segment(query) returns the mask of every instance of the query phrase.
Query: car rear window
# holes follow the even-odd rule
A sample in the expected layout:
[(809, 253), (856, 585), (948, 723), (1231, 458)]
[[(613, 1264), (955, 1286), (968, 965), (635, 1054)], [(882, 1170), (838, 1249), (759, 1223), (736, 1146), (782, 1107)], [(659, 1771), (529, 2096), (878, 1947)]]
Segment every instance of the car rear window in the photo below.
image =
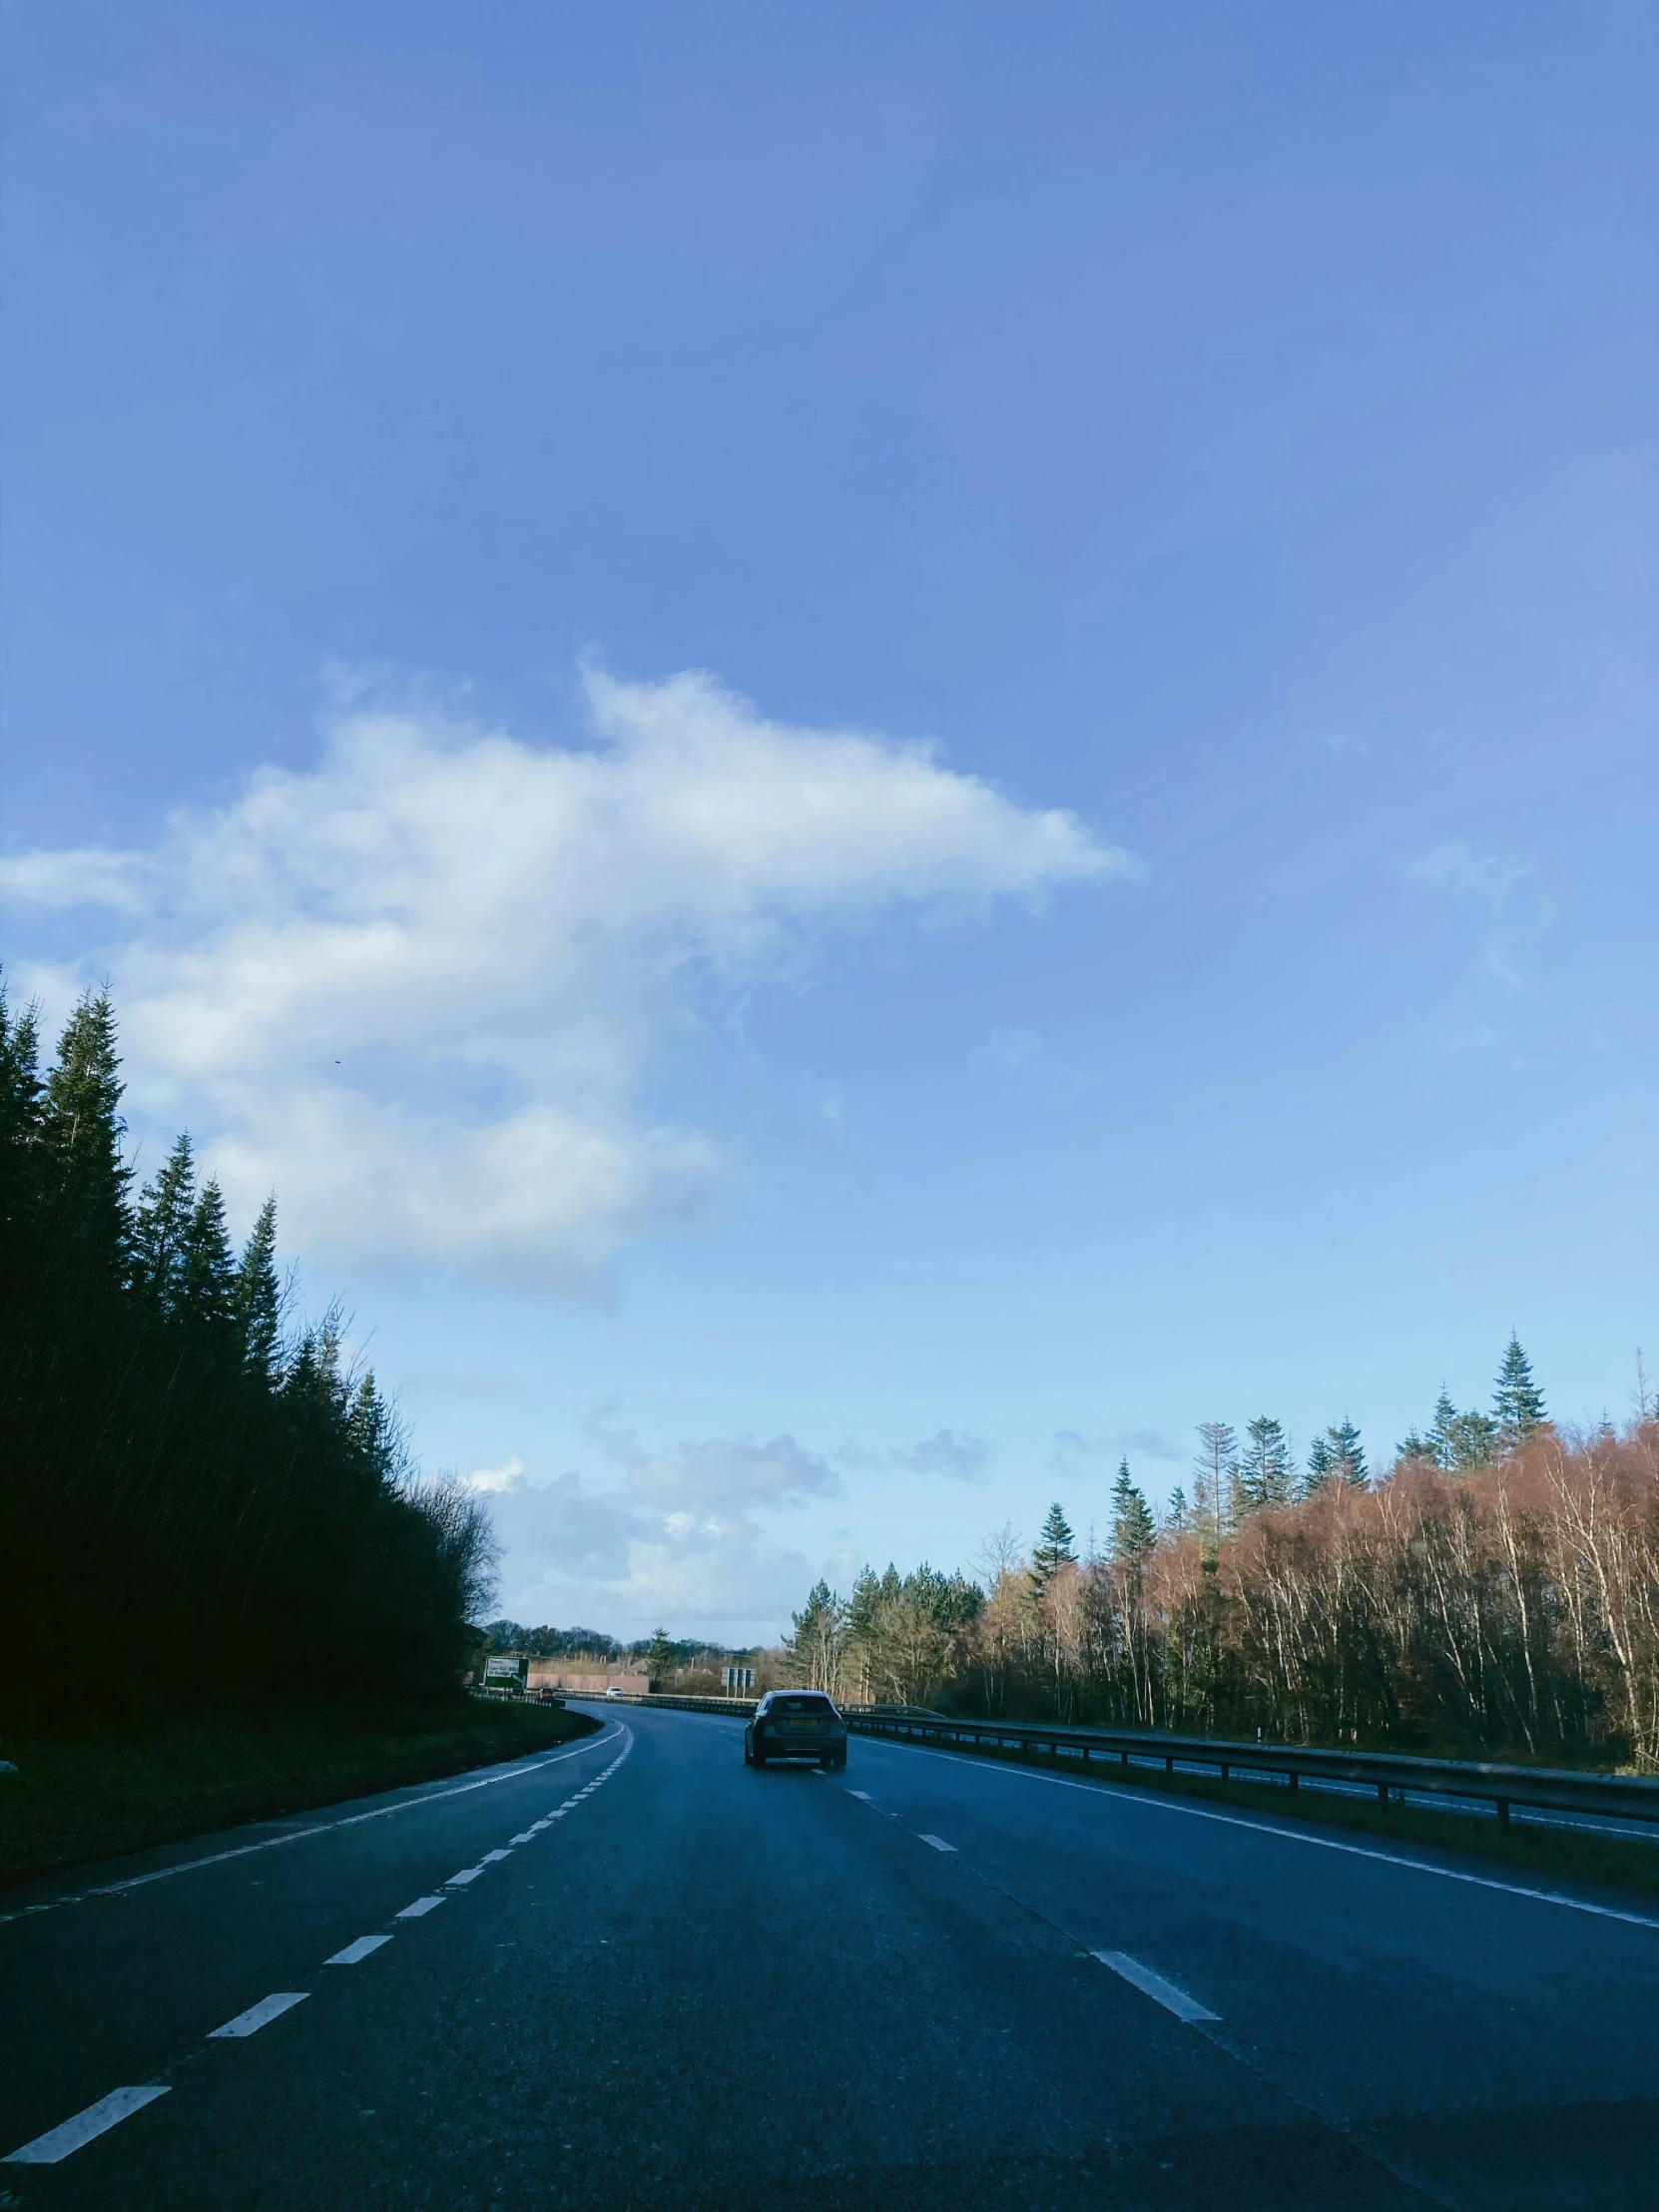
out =
[(787, 1713), (818, 1714), (832, 1711), (830, 1701), (823, 1695), (793, 1695), (774, 1699), (774, 1709)]

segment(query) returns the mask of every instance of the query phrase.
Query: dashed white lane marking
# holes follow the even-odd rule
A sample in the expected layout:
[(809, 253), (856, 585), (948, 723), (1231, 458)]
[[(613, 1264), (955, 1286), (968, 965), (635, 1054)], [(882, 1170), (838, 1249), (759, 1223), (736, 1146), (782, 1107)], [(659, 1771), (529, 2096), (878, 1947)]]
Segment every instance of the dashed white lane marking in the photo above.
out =
[(441, 1896), (426, 1896), (416, 1900), (393, 1917), (400, 1920), (420, 1918), (445, 1902)]
[(918, 1832), (921, 1841), (937, 1851), (952, 1854), (956, 1853), (956, 1847), (931, 1834)]
[(487, 1866), (504, 1860), (510, 1856), (509, 1850), (495, 1849), (483, 1855), (479, 1863), (480, 1867)]
[[(1213, 1812), (1163, 1796), (1101, 1782), (1087, 1783), (988, 1761), (971, 1769), (981, 1774), (1077, 1791), (1121, 1805), (1231, 1826), (1289, 1842), (1388, 1865), (1429, 1877), (1480, 1888), (1658, 1932), (1659, 1920), (1557, 1893), (1509, 1883), (1418, 1860), (1282, 1827), (1270, 1822)], [(928, 1747), (883, 1742), (879, 1748), (946, 1760), (961, 1766), (969, 1763), (966, 1754), (934, 1751)]]
[(392, 1939), (388, 1934), (377, 1934), (359, 1937), (323, 1962), (328, 1965), (336, 1966), (353, 1965)]
[(170, 2092), (167, 2085), (121, 2086), (70, 2119), (7, 2155), (0, 2163), (15, 2164), (52, 2164), (60, 2161), (151, 2102)]
[(873, 1802), (869, 1793), (857, 1790), (851, 1790), (846, 1793), (856, 1799), (868, 1804)]
[(448, 1890), (468, 1885), (479, 1877), (483, 1870), (481, 1864), (461, 1871), (450, 1877), (444, 1887)]
[(209, 2039), (242, 2039), (253, 2034), (297, 2004), (306, 2000), (309, 1992), (278, 1992), (271, 1995), (211, 2032)]
[(539, 1823), (530, 1829), (520, 1833), (509, 1840), (512, 1847), (517, 1847), (528, 1843), (539, 1830)]
[(34, 1915), (100, 1897), (116, 1895), (181, 1875), (305, 1840), (328, 1832), (394, 1816), (425, 1805), (519, 1779), (567, 1759), (605, 1746), (627, 1732), (619, 1724), (616, 1735), (583, 1740), (542, 1760), (397, 1803), (213, 1854), (85, 1891), (23, 1907), (20, 1911), (0, 1915), (0, 1926)]
[(1126, 1953), (1094, 1949), (1093, 1956), (1180, 2019), (1190, 2022), (1218, 2020), (1220, 2016), (1201, 2004), (1180, 1988)]

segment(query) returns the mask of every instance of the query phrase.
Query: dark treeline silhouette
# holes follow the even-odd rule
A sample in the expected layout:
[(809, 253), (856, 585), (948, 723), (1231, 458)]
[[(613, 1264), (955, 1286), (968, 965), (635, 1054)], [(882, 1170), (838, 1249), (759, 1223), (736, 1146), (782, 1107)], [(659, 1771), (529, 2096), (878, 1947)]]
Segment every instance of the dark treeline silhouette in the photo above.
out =
[(218, 1185), (198, 1182), (187, 1137), (137, 1195), (126, 1159), (114, 1017), (107, 994), (85, 997), (65, 1027), (55, 1065), (42, 1077), (33, 1011), (14, 1014), (0, 993), (0, 1697), (13, 1726), (138, 1719), (190, 1711), (251, 1712), (370, 1693), (421, 1702), (454, 1691), (473, 1638), (467, 1614), (487, 1594), (494, 1547), (481, 1502), (447, 1482), (416, 1475), (398, 1423), (368, 1375), (345, 1371), (336, 1317), (287, 1337), (275, 1249), (275, 1204), (267, 1203), (243, 1252), (233, 1252)]

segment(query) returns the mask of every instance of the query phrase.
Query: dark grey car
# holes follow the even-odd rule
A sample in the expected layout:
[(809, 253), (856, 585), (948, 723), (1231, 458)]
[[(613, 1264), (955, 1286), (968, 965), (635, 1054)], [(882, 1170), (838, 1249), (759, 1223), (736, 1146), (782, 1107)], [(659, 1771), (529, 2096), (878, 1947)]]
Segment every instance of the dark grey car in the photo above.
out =
[(777, 1690), (766, 1693), (757, 1704), (753, 1718), (745, 1727), (744, 1762), (758, 1768), (780, 1759), (811, 1759), (825, 1768), (845, 1768), (847, 1735), (845, 1722), (827, 1693), (808, 1690)]

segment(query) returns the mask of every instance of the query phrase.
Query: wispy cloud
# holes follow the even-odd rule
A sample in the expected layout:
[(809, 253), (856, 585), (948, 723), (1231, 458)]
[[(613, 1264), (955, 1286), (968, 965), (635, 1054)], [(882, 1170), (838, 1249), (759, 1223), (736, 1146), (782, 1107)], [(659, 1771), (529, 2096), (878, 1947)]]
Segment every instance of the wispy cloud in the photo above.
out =
[(179, 820), (153, 851), (35, 853), (3, 862), (8, 896), (43, 910), (90, 903), (122, 922), (81, 972), (113, 980), (136, 1109), (194, 1125), (205, 1161), (245, 1212), (275, 1186), (299, 1249), (334, 1264), (438, 1267), (494, 1283), (578, 1288), (600, 1279), (617, 1248), (659, 1226), (700, 1220), (731, 1172), (717, 1134), (644, 1117), (637, 1100), (678, 1026), (717, 996), (788, 974), (803, 949), (881, 912), (1031, 898), (1132, 873), (1133, 863), (1065, 813), (1027, 811), (919, 747), (770, 721), (706, 674), (638, 685), (587, 672), (592, 742), (548, 750), (423, 709), (344, 711), (311, 772), (262, 771), (232, 807)]
[(1496, 905), (1533, 871), (1516, 857), (1458, 839), (1444, 841), (1405, 863), (1405, 874), (1414, 880), (1472, 893)]

